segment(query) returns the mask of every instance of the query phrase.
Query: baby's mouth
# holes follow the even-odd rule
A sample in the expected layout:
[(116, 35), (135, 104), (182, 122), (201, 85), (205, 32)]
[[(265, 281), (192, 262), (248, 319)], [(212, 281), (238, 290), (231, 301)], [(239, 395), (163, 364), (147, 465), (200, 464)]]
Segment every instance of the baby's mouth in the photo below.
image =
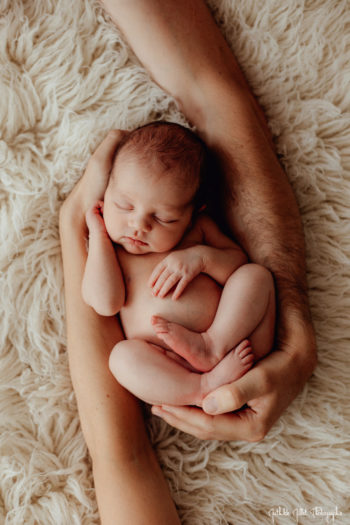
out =
[(126, 236), (125, 239), (130, 243), (137, 246), (147, 246), (148, 243), (146, 243), (138, 239), (131, 237)]

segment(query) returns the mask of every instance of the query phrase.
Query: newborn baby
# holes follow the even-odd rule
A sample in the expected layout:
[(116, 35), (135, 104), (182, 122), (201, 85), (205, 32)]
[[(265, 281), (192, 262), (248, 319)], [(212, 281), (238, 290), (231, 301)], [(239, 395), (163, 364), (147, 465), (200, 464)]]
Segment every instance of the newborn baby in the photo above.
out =
[(180, 125), (163, 122), (155, 122), (134, 130), (123, 139), (117, 149), (104, 199), (95, 204), (85, 215), (89, 233), (89, 247), (82, 287), (83, 299), (101, 315), (111, 316), (119, 313), (126, 340), (117, 343), (110, 356), (110, 368), (119, 383), (141, 399), (151, 404), (194, 405), (201, 406), (203, 397), (219, 386), (239, 378), (272, 349), (274, 335), (275, 311), (275, 294), (272, 276), (268, 270), (256, 264), (247, 264), (246, 256), (238, 245), (222, 233), (214, 222), (204, 211), (208, 196), (209, 178), (206, 146), (194, 133)]

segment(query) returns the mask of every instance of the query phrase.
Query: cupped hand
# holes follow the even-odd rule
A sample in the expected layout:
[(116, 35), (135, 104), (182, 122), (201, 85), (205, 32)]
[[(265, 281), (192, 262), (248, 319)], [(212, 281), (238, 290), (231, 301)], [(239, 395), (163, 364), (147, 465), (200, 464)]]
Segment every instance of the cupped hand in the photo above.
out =
[(112, 163), (116, 148), (120, 141), (129, 132), (121, 130), (111, 130), (97, 148), (90, 158), (84, 173), (63, 204), (60, 213), (61, 219), (67, 216), (82, 216), (85, 218), (86, 211), (96, 202), (103, 199), (104, 193), (108, 183)]
[(315, 340), (311, 329), (310, 334), (297, 337), (293, 336), (293, 340), (284, 343), (276, 350), (260, 361), (246, 374), (235, 382), (220, 387), (206, 396), (203, 401), (203, 409), (195, 407), (171, 406), (152, 406), (152, 413), (162, 418), (169, 424), (200, 439), (241, 440), (254, 442), (263, 439), (272, 426), (301, 390), (314, 369), (316, 362)]
[(175, 300), (179, 298), (189, 283), (204, 270), (204, 261), (200, 251), (195, 247), (186, 249), (174, 251), (164, 258), (154, 269), (149, 279), (148, 283), (151, 288), (154, 295), (163, 298), (175, 287), (172, 297)]

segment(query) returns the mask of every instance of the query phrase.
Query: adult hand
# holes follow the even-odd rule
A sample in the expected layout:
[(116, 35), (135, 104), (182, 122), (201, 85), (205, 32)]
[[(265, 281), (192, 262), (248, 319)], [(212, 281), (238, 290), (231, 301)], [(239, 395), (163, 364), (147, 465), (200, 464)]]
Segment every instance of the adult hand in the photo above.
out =
[(263, 439), (273, 424), (301, 390), (314, 369), (316, 362), (315, 340), (312, 327), (308, 325), (303, 326), (298, 322), (292, 332), (292, 336), (279, 344), (278, 348), (256, 364), (249, 372), (235, 382), (220, 387), (208, 395), (203, 401), (203, 410), (195, 407), (157, 406), (152, 407), (152, 412), (161, 417), (171, 425), (200, 439), (208, 439), (258, 441)]
[(98, 201), (103, 199), (104, 193), (108, 183), (110, 172), (115, 151), (117, 146), (127, 131), (117, 130), (112, 130), (107, 135), (89, 159), (85, 172), (65, 201), (62, 206), (60, 215), (61, 220), (68, 216), (74, 218), (83, 216), (84, 218), (87, 211)]

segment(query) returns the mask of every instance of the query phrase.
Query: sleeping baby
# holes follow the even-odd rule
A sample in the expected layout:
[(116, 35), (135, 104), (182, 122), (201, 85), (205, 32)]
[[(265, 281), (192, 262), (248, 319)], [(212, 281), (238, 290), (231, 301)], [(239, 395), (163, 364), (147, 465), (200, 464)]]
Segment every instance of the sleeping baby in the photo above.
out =
[(240, 377), (271, 350), (274, 337), (275, 311), (275, 295), (273, 279), (269, 271), (260, 265), (249, 263), (242, 249), (223, 233), (205, 211), (208, 197), (209, 177), (206, 146), (192, 131), (180, 125), (166, 122), (154, 122), (133, 131), (125, 136), (117, 149), (104, 199), (95, 204), (86, 214), (89, 237), (88, 255), (82, 286), (83, 299), (101, 315), (110, 316), (119, 313), (126, 339), (117, 343), (110, 356), (110, 369), (120, 384), (142, 400), (151, 404), (186, 405), (202, 406), (202, 400), (211, 391)]

